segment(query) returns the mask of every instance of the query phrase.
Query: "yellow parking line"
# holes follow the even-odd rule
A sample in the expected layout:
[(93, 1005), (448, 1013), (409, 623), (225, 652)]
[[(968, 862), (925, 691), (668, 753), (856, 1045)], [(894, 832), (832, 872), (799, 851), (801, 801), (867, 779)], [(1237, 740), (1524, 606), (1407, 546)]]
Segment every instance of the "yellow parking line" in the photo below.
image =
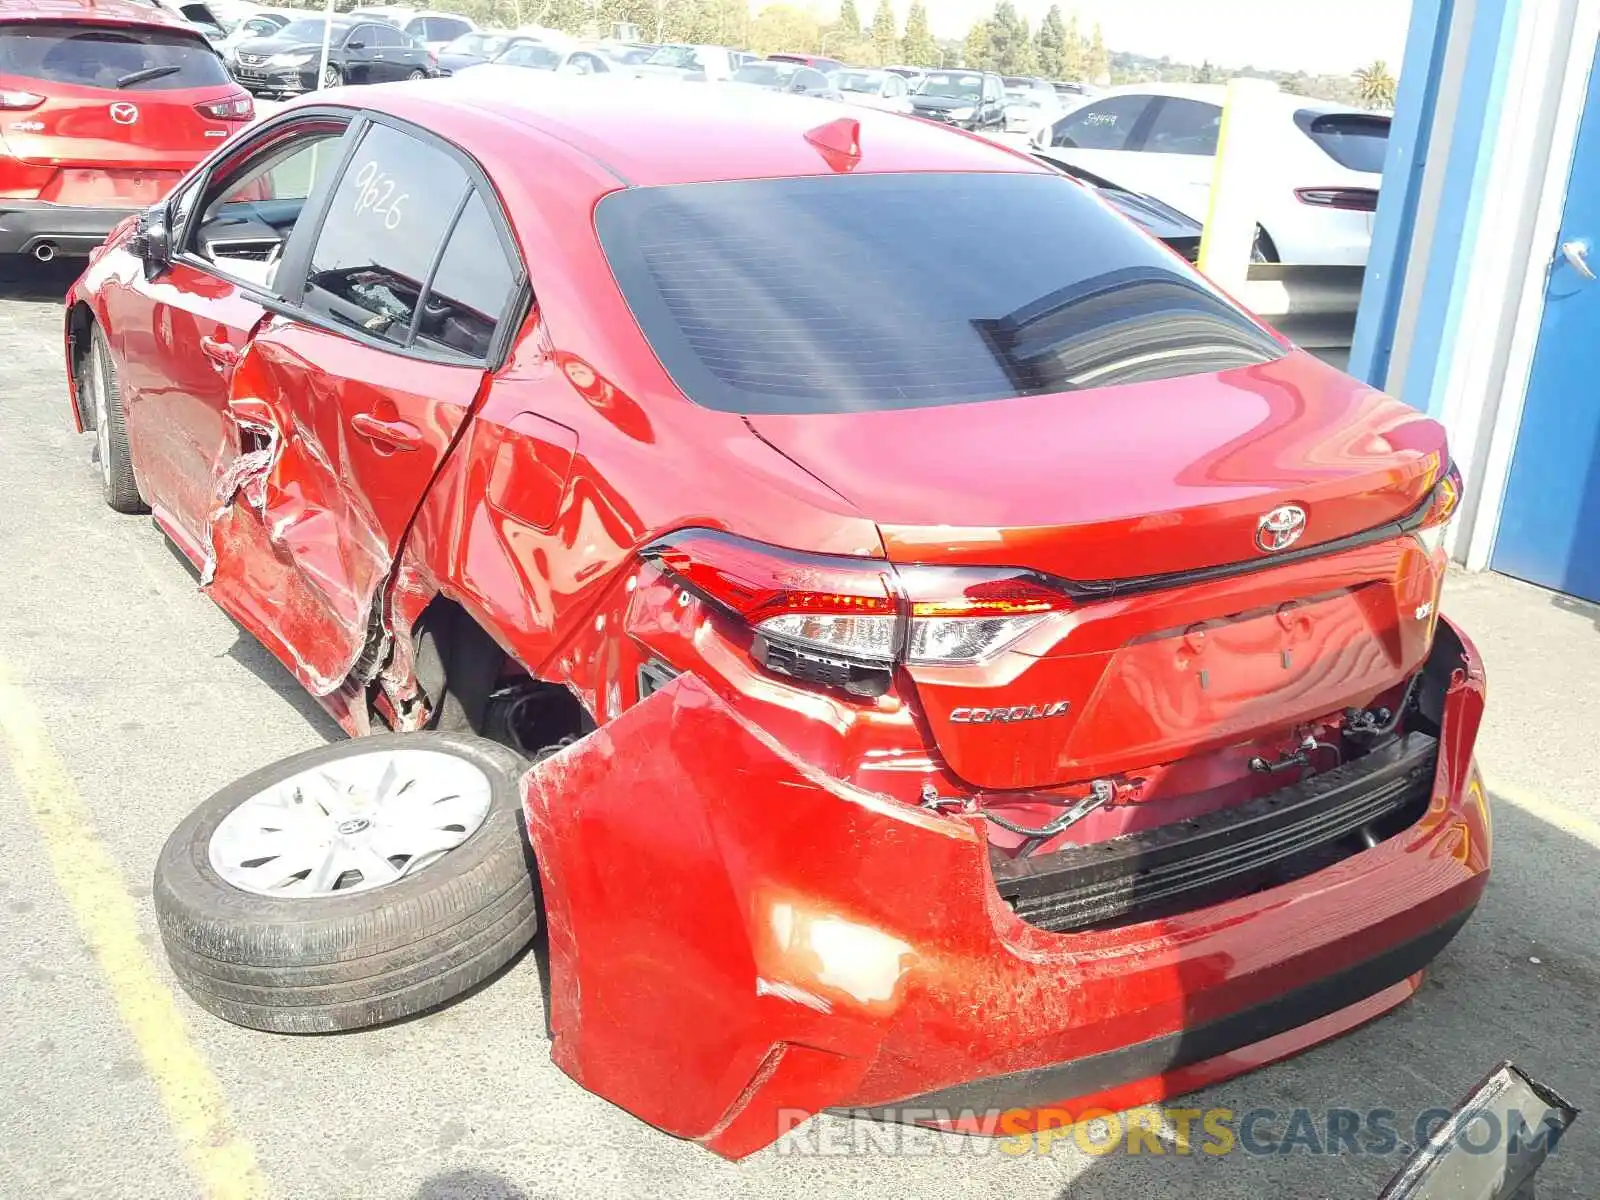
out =
[(1595, 848), (1600, 848), (1600, 823), (1585, 815), (1551, 801), (1526, 789), (1494, 780), (1489, 782), (1489, 790), (1494, 798), (1505, 801)]
[(256, 1164), (253, 1146), (238, 1134), (215, 1077), (190, 1039), (174, 998), (139, 941), (134, 904), (112, 859), (93, 828), (87, 810), (29, 698), (0, 665), (0, 726), (28, 807), (43, 840), (54, 875), (107, 980), (125, 1026), (133, 1036), (189, 1165), (208, 1196), (216, 1200), (256, 1200), (267, 1195), (267, 1183)]

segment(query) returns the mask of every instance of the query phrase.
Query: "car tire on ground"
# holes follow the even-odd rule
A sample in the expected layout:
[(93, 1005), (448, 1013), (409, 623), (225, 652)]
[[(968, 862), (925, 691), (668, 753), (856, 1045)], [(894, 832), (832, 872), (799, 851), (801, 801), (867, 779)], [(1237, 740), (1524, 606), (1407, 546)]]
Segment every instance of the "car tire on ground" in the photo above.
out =
[(90, 346), (79, 371), (80, 412), (92, 420), (96, 437), (96, 452), (104, 499), (113, 510), (127, 515), (148, 511), (135, 480), (126, 434), (119, 374), (103, 332), (96, 323), (91, 325)]
[[(531, 942), (538, 925), (536, 877), (523, 826), (519, 783), (527, 762), (507, 748), (459, 733), (373, 735), (304, 752), (251, 773), (220, 790), (183, 821), (167, 841), (156, 866), (153, 897), (157, 921), (172, 968), (184, 990), (204, 1009), (237, 1025), (285, 1033), (332, 1032), (376, 1025), (434, 1009), (487, 979)], [(385, 874), (385, 862), (400, 875), (369, 884), (359, 867)]]
[(343, 85), (345, 81), (341, 68), (332, 64), (328, 64), (322, 74), (322, 87), (335, 87)]
[(408, 76), (408, 80), (422, 80), (428, 78), (428, 74), (425, 70), (417, 69), (410, 72)]

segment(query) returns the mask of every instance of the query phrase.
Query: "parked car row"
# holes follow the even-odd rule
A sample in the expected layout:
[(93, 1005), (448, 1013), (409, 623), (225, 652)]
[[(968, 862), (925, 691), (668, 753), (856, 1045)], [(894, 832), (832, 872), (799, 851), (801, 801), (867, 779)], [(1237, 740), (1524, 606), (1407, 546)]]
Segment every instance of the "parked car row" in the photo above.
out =
[[(326, 86), (417, 80), (492, 67), (634, 79), (666, 79), (788, 92), (923, 118), (970, 131), (1029, 135), (1035, 151), (1077, 175), (1161, 209), (1197, 227), (1206, 217), (1225, 92), (1221, 86), (1143, 85), (1092, 96), (1066, 92), (1045, 80), (961, 69), (853, 68), (822, 56), (788, 53), (763, 59), (723, 46), (582, 41), (550, 29), (479, 30), (465, 17), (433, 10), (364, 7), (331, 19), (224, 0), (178, 6), (118, 0), (65, 0), (47, 10), (21, 0), (0, 0), (0, 106), (9, 114), (0, 157), (0, 253), (85, 253), (124, 213), (156, 201), (186, 168), (254, 115), (251, 95), (295, 95)], [(1274, 100), (1276, 139), (1259, 208), (1259, 258), (1304, 265), (1359, 265), (1366, 261), (1389, 127), (1388, 117), (1283, 94)]]

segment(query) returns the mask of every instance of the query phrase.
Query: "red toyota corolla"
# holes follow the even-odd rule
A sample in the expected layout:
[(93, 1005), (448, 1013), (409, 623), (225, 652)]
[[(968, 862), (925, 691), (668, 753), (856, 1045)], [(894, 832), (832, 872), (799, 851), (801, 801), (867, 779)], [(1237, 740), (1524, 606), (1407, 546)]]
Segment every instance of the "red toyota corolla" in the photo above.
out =
[(1489, 870), (1489, 817), (1472, 758), (1485, 680), (1472, 644), (1438, 614), (1443, 532), (1460, 490), (1439, 425), (1288, 345), (1075, 182), (984, 140), (912, 120), (789, 97), (553, 79), (498, 93), (468, 77), (305, 101), (227, 145), (97, 256), (68, 298), (66, 333), (76, 422), (97, 431), (106, 498), (121, 512), (148, 506), (219, 604), (270, 648), (347, 730), (470, 727), (530, 756), (525, 802), (549, 933), (555, 1059), (579, 1081), (657, 1125), (735, 1156), (770, 1142), (798, 1114), (843, 1107), (966, 1128), (1007, 1109), (1012, 1133), (1048, 1106), (1124, 1105), (1196, 1088), (1342, 1033), (1403, 1001), (1479, 900)]
[(58, 254), (83, 255), (124, 218), (166, 195), (182, 176), (254, 115), (252, 103), (197, 28), (149, 4), (117, 0), (0, 0), (0, 254), (28, 254), (46, 262)]

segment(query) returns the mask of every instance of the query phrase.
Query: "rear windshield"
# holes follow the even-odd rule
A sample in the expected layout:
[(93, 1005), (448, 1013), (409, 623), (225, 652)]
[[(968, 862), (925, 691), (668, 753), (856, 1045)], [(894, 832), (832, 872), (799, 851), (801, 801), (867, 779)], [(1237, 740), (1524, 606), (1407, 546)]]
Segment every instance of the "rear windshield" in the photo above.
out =
[[(303, 18), (291, 21), (278, 31), (274, 37), (287, 41), (320, 41), (323, 36), (325, 22), (320, 19), (309, 19)], [(342, 36), (351, 26), (335, 23), (334, 34)]]
[(1388, 117), (1360, 114), (1321, 114), (1308, 110), (1296, 113), (1296, 122), (1325, 153), (1341, 166), (1358, 171), (1376, 173), (1382, 173), (1391, 121)]
[(841, 412), (954, 404), (1190, 375), (1271, 361), (1285, 353), (1276, 341), (1199, 277), (1072, 181), (1046, 174), (913, 174), (842, 175), (634, 188), (611, 193), (596, 208), (597, 229), (613, 272), (645, 336), (680, 390), (704, 407), (737, 412)]
[(787, 61), (777, 62), (768, 61), (749, 64), (741, 67), (732, 74), (731, 79), (737, 82), (776, 87), (785, 84), (800, 71), (801, 65)]
[(230, 82), (220, 56), (197, 34), (154, 28), (28, 22), (24, 24), (0, 25), (0, 73), (58, 84), (129, 91), (147, 91), (207, 87)]
[(562, 54), (544, 45), (531, 42), (524, 42), (511, 47), (494, 61), (504, 65), (528, 67), (544, 70), (556, 70), (562, 61)]

